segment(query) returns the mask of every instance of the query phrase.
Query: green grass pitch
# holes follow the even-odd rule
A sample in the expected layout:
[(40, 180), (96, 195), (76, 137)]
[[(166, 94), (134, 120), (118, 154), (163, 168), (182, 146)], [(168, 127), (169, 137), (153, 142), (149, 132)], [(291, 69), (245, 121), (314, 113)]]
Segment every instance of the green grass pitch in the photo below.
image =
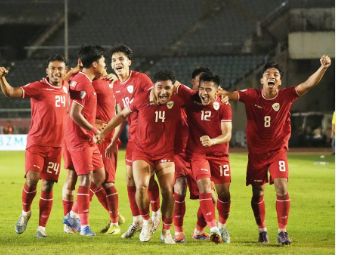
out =
[[(65, 171), (61, 172), (59, 183), (54, 185), (54, 200), (53, 209), (47, 227), (49, 238), (39, 239), (34, 236), (38, 225), (38, 202), (40, 193), (39, 189), (32, 206), (32, 217), (25, 232), (21, 235), (15, 234), (14, 227), (21, 212), (21, 196), (24, 180), (24, 152), (2, 152), (0, 154), (0, 254), (136, 254), (335, 254), (335, 156), (326, 155), (322, 159), (319, 154), (289, 154), (290, 179), (289, 184), (289, 191), (291, 203), (288, 232), (293, 242), (290, 246), (282, 246), (277, 243), (277, 221), (275, 207), (276, 196), (273, 186), (267, 186), (265, 194), (266, 208), (266, 220), (270, 241), (268, 245), (257, 245), (258, 232), (250, 206), (251, 188), (245, 186), (245, 172), (247, 160), (247, 154), (232, 154), (230, 158), (232, 173), (231, 194), (232, 202), (228, 226), (231, 237), (231, 243), (216, 245), (207, 241), (199, 241), (192, 239), (191, 235), (195, 226), (198, 201), (187, 200), (184, 227), (186, 238), (186, 244), (177, 244), (173, 246), (164, 245), (160, 240), (160, 231), (156, 232), (148, 243), (140, 243), (138, 232), (134, 238), (126, 240), (119, 237), (99, 234), (99, 230), (107, 224), (109, 218), (107, 213), (94, 197), (90, 210), (90, 223), (92, 228), (98, 235), (94, 237), (82, 237), (77, 234), (71, 235), (63, 233), (63, 226), (61, 221), (63, 217), (63, 211), (61, 199), (61, 191), (65, 176)], [(119, 195), (120, 212), (128, 220), (121, 227), (123, 232), (127, 229), (132, 220), (128, 202), (124, 176), (125, 171), (124, 158), (124, 151), (120, 151), (116, 185)], [(320, 161), (330, 162), (326, 165), (314, 165)]]

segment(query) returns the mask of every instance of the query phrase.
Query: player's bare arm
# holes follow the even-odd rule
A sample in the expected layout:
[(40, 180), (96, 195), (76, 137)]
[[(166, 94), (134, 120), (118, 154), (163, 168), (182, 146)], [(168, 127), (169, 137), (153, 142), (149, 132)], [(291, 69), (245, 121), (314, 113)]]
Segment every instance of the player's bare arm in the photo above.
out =
[(101, 132), (100, 131), (96, 129), (93, 128), (95, 127), (91, 125), (84, 117), (81, 112), (82, 112), (83, 108), (82, 106), (75, 102), (73, 102), (70, 111), (70, 118), (78, 125), (86, 130), (94, 132), (95, 136), (96, 135)]
[(207, 135), (200, 137), (200, 140), (203, 146), (208, 147), (219, 144), (223, 144), (229, 142), (231, 138), (232, 132), (232, 123), (230, 122), (221, 122), (221, 126), (222, 134), (219, 136), (212, 139)]
[[(108, 146), (105, 151), (105, 156), (109, 159), (113, 158), (112, 157), (112, 154), (116, 149), (118, 141), (119, 138), (121, 134), (125, 124), (125, 119), (122, 123), (115, 128), (115, 131), (110, 144)], [(119, 105), (117, 105), (117, 113), (121, 112), (122, 110), (121, 106)]]
[(82, 70), (83, 66), (79, 58), (77, 66), (73, 68), (68, 71), (64, 78), (64, 80), (69, 81), (72, 76), (76, 74)]
[(5, 96), (11, 98), (22, 98), (23, 96), (23, 92), (21, 88), (19, 87), (12, 87), (7, 81), (5, 77), (9, 72), (6, 68), (2, 67), (0, 67), (0, 79), (1, 89)]
[(323, 55), (320, 60), (321, 65), (316, 72), (309, 77), (306, 81), (300, 84), (296, 87), (296, 90), (300, 97), (301, 96), (303, 95), (319, 83), (325, 73), (327, 69), (331, 64), (331, 60), (329, 56)]
[(239, 97), (238, 98), (238, 93), (236, 92), (229, 92), (221, 88), (220, 87), (217, 91), (217, 95), (220, 96), (226, 101), (225, 98), (227, 97), (229, 101), (238, 101)]
[(125, 121), (126, 118), (132, 113), (128, 108), (124, 108), (121, 112), (114, 116), (109, 122), (105, 128), (98, 136), (99, 140), (102, 141), (104, 140), (105, 135), (112, 131), (115, 128)]

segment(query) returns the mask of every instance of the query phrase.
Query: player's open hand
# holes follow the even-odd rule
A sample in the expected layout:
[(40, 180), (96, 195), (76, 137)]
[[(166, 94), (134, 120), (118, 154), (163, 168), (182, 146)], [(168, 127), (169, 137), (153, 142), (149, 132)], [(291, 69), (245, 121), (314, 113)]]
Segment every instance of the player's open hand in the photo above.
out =
[(331, 60), (329, 56), (325, 55), (323, 55), (320, 60), (322, 67), (327, 68), (331, 65)]
[(5, 77), (9, 72), (5, 67), (0, 67), (0, 78)]
[(213, 140), (207, 135), (200, 137), (201, 144), (206, 147), (209, 147), (213, 145)]
[(109, 74), (107, 74), (103, 76), (103, 78), (108, 80), (112, 82), (113, 83), (118, 80), (118, 78), (115, 74), (111, 73)]
[(117, 148), (117, 142), (114, 142), (112, 141), (105, 150), (105, 157), (109, 159), (112, 159), (112, 155), (113, 155)]

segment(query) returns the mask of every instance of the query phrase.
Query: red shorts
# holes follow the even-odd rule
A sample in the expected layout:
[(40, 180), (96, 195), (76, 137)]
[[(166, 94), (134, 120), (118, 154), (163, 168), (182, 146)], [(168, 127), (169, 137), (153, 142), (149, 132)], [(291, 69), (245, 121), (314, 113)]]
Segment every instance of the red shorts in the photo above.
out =
[(117, 166), (118, 148), (118, 146), (117, 146), (115, 151), (114, 151), (111, 159), (108, 159), (105, 155), (105, 150), (109, 145), (112, 142), (108, 140), (104, 140), (100, 145), (98, 145), (99, 150), (102, 156), (103, 164), (104, 162), (105, 174), (105, 182), (111, 182), (115, 183), (115, 178)]
[(125, 164), (129, 166), (132, 166), (132, 158), (133, 158), (132, 156), (133, 150), (135, 146), (134, 142), (132, 141), (128, 141), (127, 147), (125, 155)]
[(196, 181), (203, 178), (209, 178), (216, 184), (231, 183), (231, 174), (229, 160), (228, 156), (208, 156), (204, 154), (194, 154), (191, 159), (192, 169), (193, 175)]
[(138, 160), (142, 160), (146, 161), (155, 171), (155, 166), (161, 163), (170, 162), (174, 162), (174, 155), (173, 153), (169, 153), (160, 155), (156, 155), (154, 156), (147, 153), (141, 150), (135, 146), (133, 149), (132, 161)]
[(34, 171), (40, 173), (40, 179), (57, 182), (59, 177), (60, 172), (60, 168), (62, 149), (61, 147), (51, 147), (34, 145), (26, 149), (25, 158), (25, 173), (27, 174), (28, 171)]
[(90, 171), (102, 168), (104, 167), (102, 156), (96, 144), (92, 145), (88, 144), (86, 147), (81, 150), (70, 150), (65, 147), (64, 154), (64, 159), (65, 163), (64, 168), (69, 169), (73, 169), (76, 171), (77, 175), (84, 175), (89, 173)]
[(288, 168), (287, 156), (287, 152), (286, 148), (282, 148), (282, 149), (261, 154), (253, 154), (249, 153), (248, 158), (248, 162), (246, 180), (247, 187), (250, 183), (252, 185), (259, 186), (265, 184), (268, 180), (268, 169), (270, 174), (269, 183), (273, 184), (275, 178), (288, 178), (289, 169)]
[(174, 154), (175, 170), (175, 179), (182, 177), (186, 178), (190, 193), (190, 199), (199, 199), (199, 192), (197, 184), (193, 177), (190, 160), (189, 160), (185, 157), (180, 156), (182, 155), (177, 154), (175, 156)]

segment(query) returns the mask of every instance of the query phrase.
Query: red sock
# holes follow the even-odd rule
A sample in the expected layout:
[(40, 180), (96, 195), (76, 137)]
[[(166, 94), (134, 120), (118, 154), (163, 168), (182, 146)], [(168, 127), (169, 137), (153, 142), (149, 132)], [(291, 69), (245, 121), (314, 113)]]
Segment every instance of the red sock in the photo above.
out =
[(29, 188), (27, 184), (25, 182), (24, 187), (22, 193), (22, 199), (23, 211), (27, 212), (30, 211), (31, 205), (34, 198), (37, 192), (36, 186)]
[(210, 193), (203, 193), (199, 195), (200, 206), (207, 223), (207, 225), (210, 227), (208, 228), (216, 227), (215, 208), (215, 207), (212, 200), (212, 194)]
[(75, 204), (74, 202), (72, 209), (70, 210), (73, 211), (73, 212), (78, 214), (79, 213), (78, 202), (76, 198)]
[(139, 208), (140, 213), (144, 220), (148, 220), (150, 218), (149, 209), (148, 207), (144, 209), (143, 210)]
[(228, 217), (229, 217), (230, 207), (231, 202), (230, 197), (228, 198), (227, 199), (218, 197), (217, 202), (217, 208), (219, 215), (219, 222), (222, 224), (226, 224)]
[(265, 207), (264, 196), (262, 195), (263, 196), (255, 197), (253, 196), (251, 201), (251, 205), (255, 218), (256, 222), (260, 229), (266, 227), (265, 220)]
[(196, 229), (199, 231), (204, 231), (204, 230), (207, 225), (207, 223), (204, 217), (200, 206), (199, 207), (197, 214), (197, 222)]
[(52, 191), (48, 193), (44, 191), (41, 191), (41, 196), (39, 202), (40, 215), (39, 216), (39, 226), (45, 227), (49, 218), (53, 203), (53, 193)]
[(105, 189), (104, 190), (102, 186), (95, 192), (95, 194), (97, 197), (99, 201), (106, 210), (109, 211), (108, 206), (107, 198), (106, 195), (107, 195)]
[(109, 212), (111, 220), (111, 223), (118, 223), (118, 193), (115, 187), (116, 186), (110, 186), (106, 191), (106, 199), (108, 204)]
[(79, 186), (78, 189), (77, 196), (77, 200), (75, 204), (79, 205), (78, 206), (78, 211), (81, 224), (81, 226), (85, 225), (89, 225), (89, 214), (90, 196), (89, 198), (90, 189), (87, 187), (83, 186)]
[(175, 204), (174, 211), (174, 220), (175, 232), (183, 232), (183, 222), (186, 209), (185, 202), (185, 196), (182, 196), (176, 193), (174, 193)]
[(164, 217), (162, 217), (163, 227), (164, 230), (170, 230), (170, 228), (172, 224), (173, 219), (171, 218), (172, 219), (168, 219)]
[(141, 214), (136, 202), (135, 193), (136, 195), (136, 187), (134, 186), (127, 186), (127, 189), (129, 201), (132, 214), (132, 216), (139, 216)]
[(92, 182), (91, 181), (89, 196), (90, 194), (90, 203), (92, 201), (92, 197), (94, 196), (96, 192), (99, 188)]
[(154, 181), (154, 185), (150, 186), (148, 189), (148, 194), (150, 199), (151, 207), (152, 211), (158, 211), (160, 208), (160, 194), (158, 185), (156, 181)]
[(62, 200), (64, 212), (64, 216), (66, 216), (72, 209), (74, 202), (72, 201)]
[(286, 229), (288, 221), (289, 214), (290, 208), (290, 199), (288, 193), (284, 196), (278, 196), (277, 194), (276, 207), (277, 214), (278, 220), (278, 224), (280, 229)]

